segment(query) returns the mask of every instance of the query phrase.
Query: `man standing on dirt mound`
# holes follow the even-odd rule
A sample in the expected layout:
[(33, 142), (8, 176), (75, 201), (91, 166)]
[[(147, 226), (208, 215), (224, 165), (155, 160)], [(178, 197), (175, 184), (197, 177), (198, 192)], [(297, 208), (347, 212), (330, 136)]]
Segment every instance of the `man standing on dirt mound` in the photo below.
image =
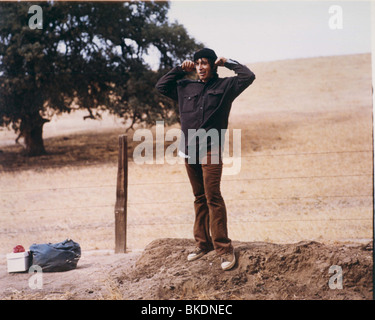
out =
[[(185, 158), (185, 165), (195, 198), (194, 205), (195, 212), (194, 233), (196, 244), (196, 249), (188, 255), (188, 260), (192, 261), (200, 258), (210, 251), (214, 249), (221, 258), (221, 266), (223, 270), (229, 270), (233, 268), (236, 262), (234, 251), (231, 241), (228, 237), (226, 207), (220, 189), (220, 185), (223, 167), (222, 156), (224, 141), (222, 131), (227, 129), (229, 115), (232, 103), (236, 97), (246, 89), (255, 79), (255, 74), (245, 66), (235, 61), (217, 56), (213, 50), (205, 48), (194, 53), (194, 61), (186, 60), (181, 65), (174, 68), (161, 78), (156, 85), (157, 90), (162, 94), (178, 101), (181, 126), (181, 137), (179, 149), (179, 155)], [(236, 76), (223, 78), (219, 78), (217, 71), (218, 66), (223, 66), (235, 72)], [(198, 76), (198, 80), (183, 79), (186, 75), (195, 70)]]

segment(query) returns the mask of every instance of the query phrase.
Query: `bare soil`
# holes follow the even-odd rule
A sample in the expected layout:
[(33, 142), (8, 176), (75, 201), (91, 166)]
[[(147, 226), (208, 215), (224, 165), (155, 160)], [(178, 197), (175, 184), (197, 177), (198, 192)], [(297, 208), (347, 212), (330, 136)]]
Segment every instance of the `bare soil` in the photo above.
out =
[[(260, 299), (265, 300), (371, 300), (373, 291), (372, 272), (372, 243), (361, 245), (328, 245), (316, 242), (308, 241), (282, 245), (262, 242), (235, 242), (237, 263), (232, 270), (223, 272), (220, 267), (220, 260), (213, 251), (197, 261), (188, 262), (186, 258), (189, 251), (194, 248), (194, 242), (189, 239), (158, 239), (149, 244), (142, 253), (137, 252), (111, 255), (87, 254), (79, 263), (77, 269), (67, 272), (43, 274), (43, 288), (39, 290), (28, 288), (28, 281), (32, 275), (26, 273), (6, 274), (2, 268), (0, 275), (0, 281), (6, 285), (0, 295), (0, 299), (103, 299), (152, 300), (246, 300)], [(336, 277), (330, 283), (330, 278), (337, 274), (337, 270), (330, 271), (331, 266), (339, 266), (342, 270), (342, 288), (334, 286), (338, 284)]]
[[(330, 246), (315, 242), (303, 242), (281, 245), (262, 242), (235, 242), (237, 263), (231, 271), (223, 272), (220, 267), (220, 260), (213, 251), (197, 261), (186, 262), (186, 256), (194, 244), (191, 240), (162, 239), (152, 242), (138, 260), (129, 274), (119, 274), (117, 280), (126, 297), (132, 299), (276, 299), (372, 299), (372, 277), (371, 273), (372, 259), (372, 244), (353, 246)], [(340, 265), (343, 271), (343, 289), (330, 289), (328, 282), (331, 275), (328, 269), (333, 265)], [(128, 288), (144, 287), (143, 292), (138, 292), (134, 295), (131, 289), (129, 294)], [(166, 259), (159, 259), (162, 255)]]

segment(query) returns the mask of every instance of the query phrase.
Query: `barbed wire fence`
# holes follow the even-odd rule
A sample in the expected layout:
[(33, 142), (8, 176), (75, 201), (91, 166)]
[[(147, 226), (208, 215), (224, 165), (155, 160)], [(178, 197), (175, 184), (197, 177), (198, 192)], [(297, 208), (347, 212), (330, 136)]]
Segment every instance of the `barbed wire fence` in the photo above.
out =
[[(123, 192), (122, 198), (120, 217), (116, 214), (113, 222), (108, 224), (108, 227), (115, 228), (116, 232), (114, 237), (115, 247), (117, 252), (125, 252), (127, 247), (126, 240), (128, 228), (136, 228), (140, 226), (161, 226), (173, 228), (177, 225), (192, 225), (193, 216), (189, 222), (183, 219), (178, 219), (179, 213), (172, 216), (167, 219), (157, 220), (145, 222), (137, 219), (137, 217), (132, 216), (129, 222), (127, 218), (127, 208), (135, 208), (138, 206), (153, 206), (153, 210), (158, 210), (166, 205), (181, 205), (192, 206), (192, 200), (163, 200), (151, 201), (147, 199), (140, 201), (127, 200), (127, 196), (128, 190), (134, 187), (155, 187), (164, 185), (173, 190), (174, 186), (179, 185), (185, 185), (190, 188), (189, 180), (177, 181), (170, 180), (164, 181), (128, 181), (127, 176), (127, 172), (122, 172), (117, 184), (82, 185), (65, 187), (53, 186), (42, 188), (37, 187), (12, 190), (3, 188), (0, 192), (4, 198), (10, 194), (18, 194), (22, 199), (22, 194), (29, 193), (53, 191), (58, 192), (63, 191), (79, 192), (83, 190), (100, 190), (106, 188), (117, 190), (117, 196), (116, 203), (110, 202), (100, 205), (90, 205), (40, 208), (36, 209), (12, 210), (0, 210), (0, 215), (9, 214), (20, 214), (30, 212), (66, 211), (99, 209), (106, 208), (112, 208), (118, 211), (118, 197), (119, 183), (122, 184)], [(263, 181), (266, 182), (283, 180), (288, 181), (299, 180), (328, 179), (373, 178), (373, 173), (369, 167), (369, 172), (313, 175), (279, 176), (247, 178), (242, 177), (234, 178), (229, 178), (223, 177), (222, 182), (227, 184)], [(252, 197), (240, 197), (237, 195), (225, 200), (225, 202), (238, 201), (244, 202), (259, 201), (265, 202), (280, 201), (294, 201), (302, 199), (308, 200), (323, 199), (365, 199), (368, 204), (373, 198), (372, 190), (367, 193), (361, 194), (352, 193), (342, 194), (322, 194), (318, 196), (314, 196), (301, 194), (297, 196), (260, 197), (256, 196)], [(373, 150), (348, 150), (343, 151), (303, 152), (276, 154), (262, 154), (242, 155), (241, 159), (245, 161), (254, 158), (275, 158), (291, 156), (296, 157), (310, 157), (320, 155), (362, 154), (364, 156), (373, 156)], [(328, 220), (317, 217), (313, 219), (294, 218), (290, 219), (283, 219), (272, 217), (266, 220), (260, 219), (240, 219), (232, 216), (231, 223), (235, 224), (250, 223), (259, 223), (263, 224), (267, 223), (296, 222), (325, 222)], [(373, 217), (369, 215), (369, 217), (348, 217), (330, 218), (330, 222), (341, 221), (346, 221), (349, 223), (355, 221), (373, 221)], [(128, 161), (127, 157), (119, 159), (119, 167)], [(127, 151), (127, 145), (125, 144), (122, 149)], [(3, 227), (1, 232), (7, 232)], [(116, 235), (119, 231), (122, 235)], [(13, 170), (3, 170), (9, 172)], [(123, 141), (127, 141), (126, 137)], [(120, 228), (117, 224), (121, 224)]]

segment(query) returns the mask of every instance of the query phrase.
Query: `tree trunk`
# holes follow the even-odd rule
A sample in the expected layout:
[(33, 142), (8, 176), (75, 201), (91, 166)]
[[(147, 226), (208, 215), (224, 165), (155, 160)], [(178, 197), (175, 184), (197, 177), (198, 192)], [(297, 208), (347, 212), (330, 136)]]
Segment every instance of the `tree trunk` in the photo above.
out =
[(29, 156), (38, 156), (46, 154), (46, 151), (44, 145), (43, 136), (43, 127), (46, 122), (49, 122), (49, 120), (43, 118), (38, 114), (34, 114), (36, 115), (29, 116), (23, 119), (21, 125), (21, 134), (24, 138), (24, 140), (26, 147), (26, 154)]

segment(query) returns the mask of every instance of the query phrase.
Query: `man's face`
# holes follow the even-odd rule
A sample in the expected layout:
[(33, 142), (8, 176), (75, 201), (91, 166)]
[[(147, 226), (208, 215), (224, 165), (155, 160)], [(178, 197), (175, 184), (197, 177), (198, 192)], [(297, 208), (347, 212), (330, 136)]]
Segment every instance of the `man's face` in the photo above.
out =
[(206, 82), (211, 78), (213, 74), (212, 69), (207, 58), (201, 58), (195, 61), (195, 65), (196, 71), (200, 80), (204, 82)]

